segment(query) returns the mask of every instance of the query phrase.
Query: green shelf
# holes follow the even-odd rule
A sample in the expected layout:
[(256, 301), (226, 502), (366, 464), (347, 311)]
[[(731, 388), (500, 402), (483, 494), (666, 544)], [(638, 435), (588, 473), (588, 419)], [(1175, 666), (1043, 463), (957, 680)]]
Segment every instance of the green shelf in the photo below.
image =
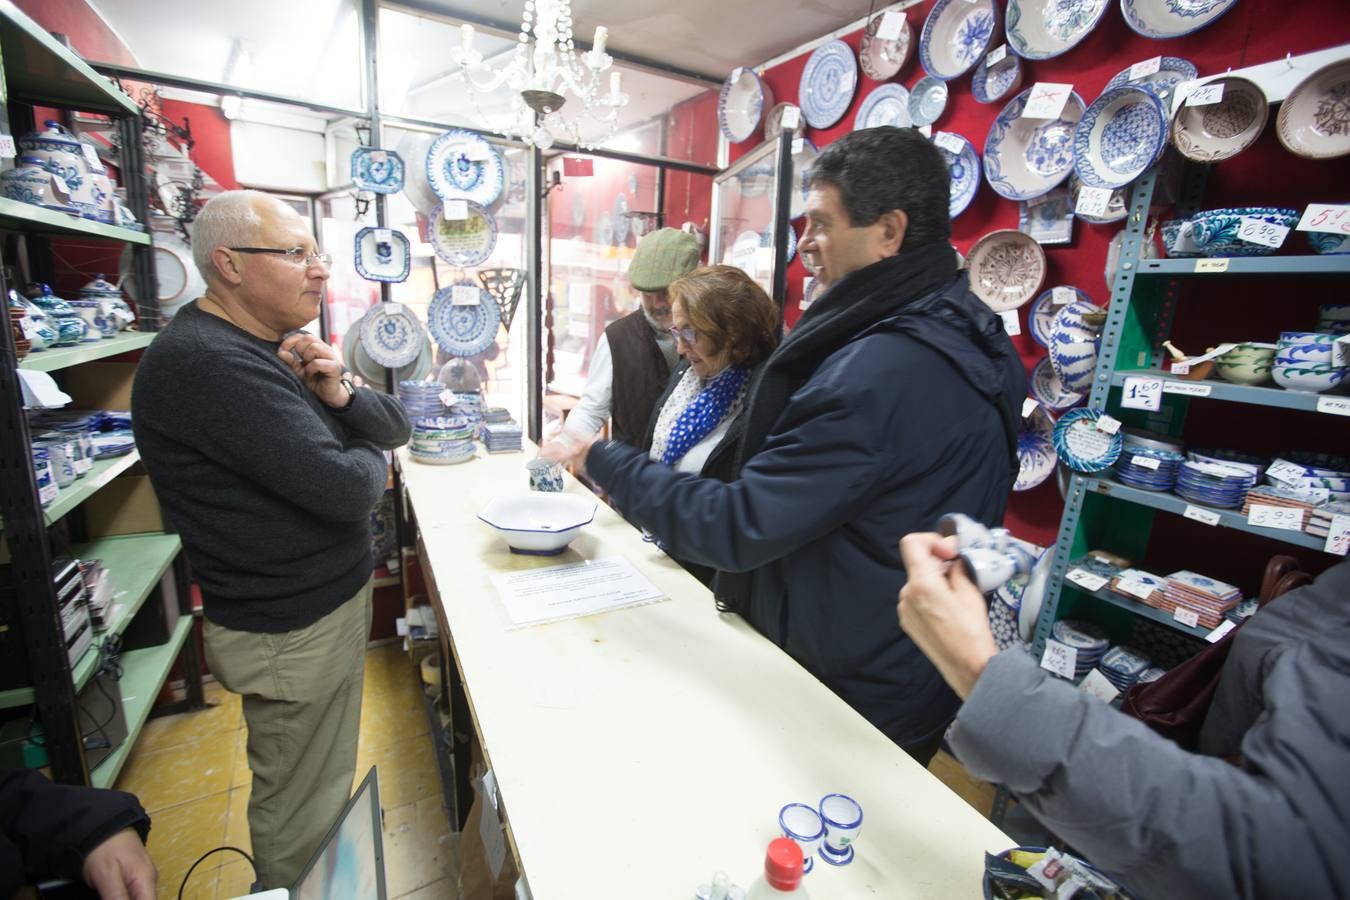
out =
[(92, 786), (104, 788), (112, 786), (131, 751), (169, 672), (191, 633), (194, 617), (181, 616), (167, 643), (158, 646), (124, 653), (121, 658), (123, 673), (120, 684), (127, 727), (127, 737), (113, 752), (91, 771)]
[(146, 233), (82, 218), (7, 198), (0, 197), (0, 230), (52, 236), (91, 237), (136, 244), (148, 245), (152, 243), (150, 236)]
[[(1175, 619), (1172, 614), (1148, 605), (1134, 598), (1115, 593), (1106, 587), (1096, 591), (1090, 591), (1080, 585), (1064, 580), (1063, 589), (1081, 594), (1128, 611), (1138, 616), (1152, 620), (1192, 637), (1204, 638), (1213, 630), (1202, 626), (1189, 626)], [(1086, 560), (1081, 559), (1069, 564), (1068, 569), (1070, 571), (1081, 566)]]
[(118, 115), (137, 115), (140, 111), (136, 103), (95, 71), (71, 50), (65, 47), (9, 0), (0, 0), (0, 49), (3, 53), (5, 76), (11, 96), (67, 108)]
[[(1313, 254), (1301, 256), (1277, 256), (1225, 258), (1139, 259), (1136, 274), (1142, 276), (1284, 275), (1327, 274), (1350, 274), (1350, 255)], [(1225, 263), (1222, 271), (1215, 271)]]
[[(1197, 381), (1178, 378), (1160, 369), (1143, 369), (1130, 371), (1118, 370), (1112, 374), (1111, 382), (1112, 386), (1122, 386), (1128, 377), (1160, 378), (1164, 383), (1164, 392), (1192, 398), (1198, 397), (1197, 390), (1207, 389), (1205, 397), (1216, 400), (1322, 413), (1327, 415), (1342, 416), (1350, 415), (1350, 397), (1343, 395), (1319, 394), (1286, 390), (1277, 386), (1244, 386), (1217, 379)], [(1169, 386), (1174, 386), (1176, 390), (1169, 390)]]
[(86, 475), (69, 486), (60, 490), (57, 496), (49, 506), (43, 510), (48, 525), (53, 524), (139, 461), (139, 453), (134, 449), (128, 453), (95, 461), (91, 469)]
[(52, 348), (29, 354), (19, 364), (20, 369), (35, 371), (51, 372), (77, 365), (145, 348), (154, 340), (156, 334), (152, 332), (124, 332), (116, 337), (81, 343), (70, 346)]

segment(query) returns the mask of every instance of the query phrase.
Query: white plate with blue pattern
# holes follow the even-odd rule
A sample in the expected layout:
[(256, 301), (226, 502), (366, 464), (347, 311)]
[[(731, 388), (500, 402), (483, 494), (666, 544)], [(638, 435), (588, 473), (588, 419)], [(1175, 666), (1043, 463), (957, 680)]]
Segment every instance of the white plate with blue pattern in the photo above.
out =
[(799, 98), (804, 118), (810, 127), (819, 129), (831, 127), (842, 118), (853, 99), (858, 83), (858, 63), (851, 46), (836, 38), (818, 47), (809, 58), (802, 74), (799, 89)]
[(404, 162), (399, 154), (393, 151), (369, 147), (359, 147), (352, 154), (350, 164), (350, 172), (353, 184), (358, 190), (384, 194), (393, 194), (403, 189), (405, 178)]
[(879, 86), (870, 92), (860, 105), (854, 120), (854, 131), (882, 126), (908, 127), (912, 124), (909, 111), (909, 92), (907, 88), (897, 83), (887, 83)]
[(366, 227), (357, 232), (355, 239), (355, 268), (362, 278), (373, 281), (397, 283), (406, 280), (410, 271), (410, 243), (406, 235), (397, 230)]
[(1104, 90), (1127, 85), (1137, 86), (1149, 91), (1165, 103), (1169, 102), (1176, 86), (1181, 82), (1196, 79), (1199, 70), (1193, 63), (1183, 58), (1164, 56), (1160, 58), (1158, 70), (1147, 75), (1132, 79), (1133, 65), (1121, 71), (1106, 84)]
[[(439, 346), (451, 356), (472, 357), (487, 350), (495, 342), (500, 322), (500, 311), (496, 300), (474, 280), (464, 279), (438, 290), (428, 307), (428, 329)], [(471, 287), (479, 292), (477, 304), (454, 303), (455, 288)]]
[(945, 110), (948, 98), (949, 89), (945, 81), (934, 76), (925, 76), (915, 84), (909, 96), (909, 115), (913, 126), (918, 127), (930, 125), (937, 121)]
[(928, 74), (946, 81), (956, 78), (973, 68), (989, 49), (998, 25), (998, 6), (991, 0), (938, 0), (926, 19), (920, 36), (919, 49), (921, 65)]
[(1096, 27), (1109, 4), (1109, 0), (1056, 0), (1048, 3), (1043, 0), (1008, 0), (1005, 23), (1008, 44), (1014, 53), (1026, 59), (1043, 60), (1059, 56), (1076, 46)]
[(772, 91), (757, 73), (747, 67), (738, 67), (721, 87), (718, 100), (718, 121), (721, 132), (732, 144), (747, 140), (757, 132), (765, 111), (774, 105)]
[(983, 161), (986, 178), (996, 192), (1007, 199), (1023, 201), (1044, 195), (1062, 183), (1073, 170), (1073, 132), (1085, 108), (1082, 98), (1073, 91), (1057, 119), (1022, 118), (1022, 113), (1033, 89), (1029, 88), (1019, 93), (1000, 112), (991, 127), (985, 143)]
[(444, 206), (436, 212), (429, 231), (430, 241), (437, 255), (450, 264), (462, 267), (478, 266), (491, 256), (497, 242), (498, 228), (495, 217), (479, 204), (468, 201), (466, 218), (457, 220), (446, 219)]
[(361, 343), (369, 357), (376, 363), (387, 368), (400, 368), (417, 360), (427, 339), (421, 324), (411, 310), (402, 304), (387, 302), (378, 305), (367, 312), (363, 319)]
[(989, 104), (1002, 100), (1020, 86), (1022, 78), (1022, 68), (1020, 58), (1014, 54), (1006, 54), (1003, 59), (993, 66), (987, 65), (987, 57), (982, 57), (972, 76), (971, 88), (973, 99), (982, 104)]
[[(969, 140), (953, 132), (938, 132), (933, 135), (933, 140), (947, 165), (950, 179), (949, 217), (954, 219), (967, 209), (976, 195), (980, 181), (980, 160), (977, 152)], [(959, 142), (959, 152), (955, 152), (948, 146), (943, 145)]]
[(443, 200), (466, 199), (485, 207), (492, 205), (501, 195), (505, 182), (505, 165), (502, 157), (490, 143), (480, 135), (464, 129), (450, 129), (438, 136), (427, 151), (426, 161), (428, 182), (434, 193)]
[(1116, 190), (1133, 182), (1156, 163), (1167, 145), (1169, 126), (1167, 111), (1156, 95), (1141, 87), (1127, 85), (1107, 90), (1086, 109), (1075, 127), (1073, 141), (1074, 168), (1079, 180), (1086, 186)]
[(1155, 39), (1167, 39), (1183, 36), (1199, 30), (1211, 24), (1235, 5), (1238, 0), (1120, 0), (1122, 14), (1129, 27), (1145, 37)]

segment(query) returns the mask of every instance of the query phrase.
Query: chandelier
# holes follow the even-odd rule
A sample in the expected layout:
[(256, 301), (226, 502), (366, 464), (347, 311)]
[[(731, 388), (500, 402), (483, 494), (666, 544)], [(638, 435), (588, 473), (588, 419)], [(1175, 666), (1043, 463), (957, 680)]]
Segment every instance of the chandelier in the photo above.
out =
[[(523, 142), (546, 150), (559, 138), (588, 149), (611, 138), (617, 129), (619, 114), (630, 98), (621, 91), (621, 72), (611, 71), (607, 92), (602, 92), (602, 73), (611, 67), (613, 60), (605, 51), (608, 30), (602, 26), (596, 28), (592, 50), (578, 55), (573, 42), (571, 0), (526, 0), (518, 40), (508, 62), (496, 68), (474, 48), (474, 26), (461, 24), (461, 43), (452, 53), (452, 59), (461, 67), (471, 102), (480, 119), (485, 119), (475, 94), (492, 94), (505, 85), (515, 92), (510, 104), (511, 122), (505, 133)], [(582, 140), (583, 117), (608, 129), (599, 140)], [(570, 98), (577, 101), (567, 107), (575, 116), (564, 116), (561, 111)]]

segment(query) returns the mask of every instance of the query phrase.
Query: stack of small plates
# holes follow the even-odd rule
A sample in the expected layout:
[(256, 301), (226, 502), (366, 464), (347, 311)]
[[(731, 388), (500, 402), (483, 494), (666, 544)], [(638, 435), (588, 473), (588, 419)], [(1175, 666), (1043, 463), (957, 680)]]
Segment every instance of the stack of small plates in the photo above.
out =
[(1198, 624), (1207, 628), (1215, 628), (1223, 618), (1224, 613), (1236, 606), (1242, 599), (1241, 590), (1236, 587), (1190, 571), (1183, 570), (1170, 574), (1163, 590), (1168, 606), (1163, 608), (1175, 614), (1176, 606), (1196, 612)]
[[(1141, 570), (1131, 568), (1121, 570), (1113, 576), (1109, 584), (1109, 590), (1119, 595), (1132, 598), (1156, 607), (1163, 599), (1162, 590), (1166, 583), (1164, 578)], [(1149, 588), (1148, 593), (1143, 593), (1140, 588)]]
[(1098, 667), (1111, 684), (1123, 693), (1140, 680), (1144, 672), (1152, 666), (1152, 661), (1141, 652), (1125, 645), (1111, 647), (1103, 657)]
[(484, 422), (481, 429), (482, 438), (488, 453), (519, 452), (522, 448), (522, 431), (520, 425), (513, 420), (509, 419), (503, 422)]
[(415, 461), (430, 464), (444, 465), (461, 463), (475, 457), (474, 428), (465, 418), (459, 416), (422, 418), (413, 422), (410, 454)]
[(1241, 624), (1253, 615), (1259, 609), (1259, 600), (1256, 598), (1249, 598), (1241, 601), (1225, 613), (1223, 618), (1236, 624)]
[(1304, 530), (1310, 534), (1321, 537), (1328, 536), (1335, 515), (1350, 516), (1350, 502), (1338, 501), (1332, 501), (1311, 511), (1307, 516)]
[(1157, 666), (1151, 666), (1141, 673), (1138, 679), (1138, 683), (1144, 684), (1151, 683), (1160, 679), (1163, 675), (1167, 674), (1167, 670)]
[(1233, 509), (1241, 507), (1248, 490), (1256, 483), (1256, 477), (1249, 469), (1230, 464), (1208, 463), (1187, 461), (1183, 463), (1177, 476), (1175, 492), (1186, 500), (1218, 508)]
[(1109, 647), (1109, 642), (1103, 630), (1094, 624), (1073, 620), (1060, 620), (1053, 625), (1052, 637), (1059, 642), (1077, 650), (1075, 673), (1075, 677), (1082, 677), (1099, 663)]
[(92, 435), (94, 456), (98, 458), (123, 455), (135, 448), (135, 442), (131, 431), (123, 429), (115, 430), (99, 432)]
[(407, 380), (399, 382), (398, 395), (404, 406), (410, 419), (445, 416), (447, 408), (441, 398), (444, 387), (439, 381), (433, 380), (414, 381)]
[(452, 392), (453, 398), (450, 403), (450, 410), (453, 415), (464, 417), (475, 426), (484, 420), (484, 410), (481, 392)]
[(1246, 494), (1241, 506), (1243, 515), (1249, 515), (1253, 505), (1258, 505), (1282, 508), (1303, 510), (1305, 528), (1309, 521), (1309, 517), (1320, 508), (1318, 502), (1309, 495), (1287, 486), (1266, 484), (1252, 487)]
[(1122, 454), (1115, 467), (1116, 478), (1126, 485), (1147, 490), (1164, 492), (1172, 490), (1176, 484), (1179, 470), (1186, 459), (1180, 452), (1131, 445), (1131, 437), (1127, 434), (1124, 439), (1125, 445)]

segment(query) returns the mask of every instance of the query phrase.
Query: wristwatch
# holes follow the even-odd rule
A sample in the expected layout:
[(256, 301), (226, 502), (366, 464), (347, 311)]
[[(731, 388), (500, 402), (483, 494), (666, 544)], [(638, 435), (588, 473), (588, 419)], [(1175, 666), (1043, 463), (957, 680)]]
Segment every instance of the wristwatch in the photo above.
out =
[(356, 389), (351, 377), (350, 373), (344, 372), (340, 379), (340, 383), (346, 391), (347, 399), (346, 403), (341, 406), (330, 406), (329, 408), (336, 412), (342, 412), (348, 410), (354, 402), (356, 395)]

